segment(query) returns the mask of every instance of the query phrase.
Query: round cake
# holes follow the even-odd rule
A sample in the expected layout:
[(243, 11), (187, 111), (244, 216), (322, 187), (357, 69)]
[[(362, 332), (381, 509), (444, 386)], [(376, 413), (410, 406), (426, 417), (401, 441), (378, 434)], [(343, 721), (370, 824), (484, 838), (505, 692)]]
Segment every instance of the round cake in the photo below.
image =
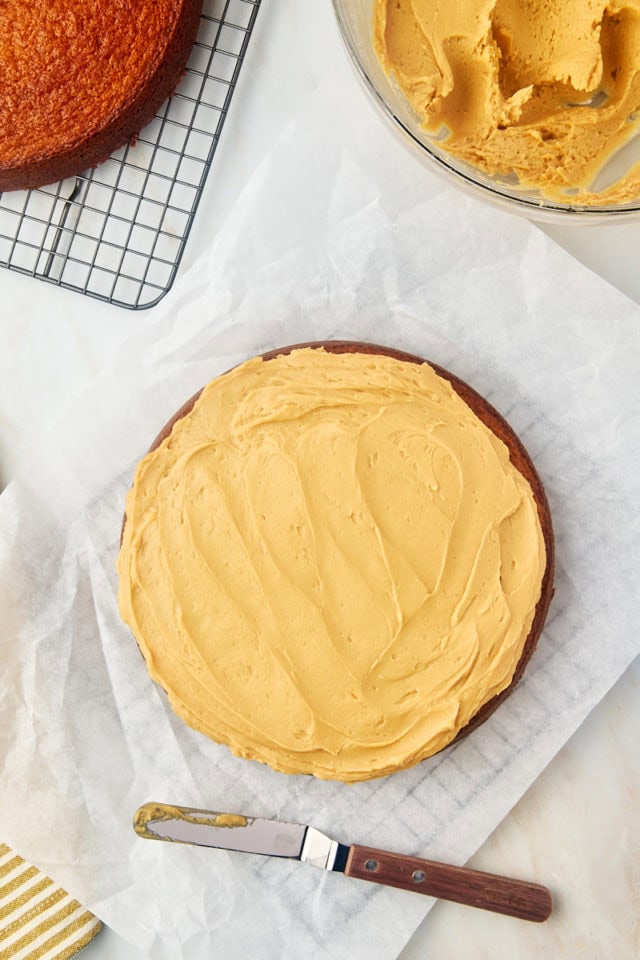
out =
[(281, 771), (351, 782), (385, 775), (423, 761), (481, 723), (511, 691), (532, 654), (553, 592), (553, 534), (544, 489), (521, 442), (490, 404), (453, 375), (414, 356), (367, 344), (330, 341), (285, 348), (244, 363), (215, 380), (179, 410), (138, 466), (127, 500), (118, 568), (120, 613), (135, 635), (152, 677), (164, 688), (177, 715), (241, 757), (259, 760)]
[(0, 191), (33, 188), (73, 176), (105, 160), (115, 150), (133, 138), (151, 120), (164, 100), (173, 92), (184, 69), (199, 26), (202, 0), (138, 0), (134, 4), (115, 0), (3, 0), (0, 23)]

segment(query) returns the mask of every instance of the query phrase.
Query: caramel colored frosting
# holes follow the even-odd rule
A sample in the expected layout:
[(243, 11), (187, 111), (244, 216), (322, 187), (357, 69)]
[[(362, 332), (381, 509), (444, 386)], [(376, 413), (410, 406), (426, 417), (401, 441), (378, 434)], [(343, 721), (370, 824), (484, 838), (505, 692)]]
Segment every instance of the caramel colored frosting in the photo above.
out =
[[(149, 839), (171, 840), (171, 837), (163, 835), (162, 828), (158, 829), (157, 824), (179, 821), (190, 824), (228, 828), (248, 827), (252, 821), (244, 815), (225, 813), (216, 813), (209, 811), (151, 802), (139, 807), (134, 816), (133, 822), (134, 830), (139, 836)], [(177, 842), (189, 842), (187, 841), (173, 841)]]
[(393, 76), (430, 132), (444, 136), (441, 147), (489, 174), (516, 175), (523, 185), (538, 187), (544, 195), (567, 202), (591, 204), (625, 202), (640, 197), (640, 164), (618, 172), (612, 183), (595, 192), (594, 180), (617, 150), (639, 131), (640, 117), (640, 0), (384, 0), (376, 0), (374, 43), (383, 67)]
[(413, 764), (446, 746), (488, 700), (509, 686), (531, 626), (545, 568), (545, 546), (532, 489), (510, 460), (507, 447), (430, 366), (403, 362), (386, 356), (301, 349), (272, 360), (253, 359), (207, 385), (190, 413), (177, 421), (169, 437), (141, 461), (126, 502), (126, 524), (118, 563), (120, 612), (134, 633), (153, 678), (167, 691), (173, 708), (186, 722), (243, 757), (260, 760), (279, 770), (347, 781), (374, 778)]

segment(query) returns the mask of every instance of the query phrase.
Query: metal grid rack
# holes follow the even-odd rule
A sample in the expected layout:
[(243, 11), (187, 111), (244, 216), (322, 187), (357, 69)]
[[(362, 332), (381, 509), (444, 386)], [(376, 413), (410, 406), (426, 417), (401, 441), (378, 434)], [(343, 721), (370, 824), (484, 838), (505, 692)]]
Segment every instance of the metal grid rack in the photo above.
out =
[(70, 180), (33, 191), (0, 193), (0, 265), (62, 287), (131, 309), (147, 308), (158, 302), (169, 290), (175, 278), (226, 117), (259, 8), (261, 0), (204, 0), (200, 29), (184, 75), (174, 96), (164, 104), (154, 121), (142, 131), (134, 144), (121, 148), (102, 165)]

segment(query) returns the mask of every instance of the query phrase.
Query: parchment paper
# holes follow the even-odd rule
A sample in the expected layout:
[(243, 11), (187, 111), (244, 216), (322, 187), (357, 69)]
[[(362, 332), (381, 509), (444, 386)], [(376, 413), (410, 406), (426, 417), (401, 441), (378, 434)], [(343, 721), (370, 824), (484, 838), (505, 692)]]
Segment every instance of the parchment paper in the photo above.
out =
[[(142, 841), (130, 829), (133, 810), (148, 799), (310, 822), (339, 839), (460, 862), (473, 853), (638, 652), (637, 570), (640, 561), (639, 378), (638, 311), (633, 304), (573, 260), (527, 222), (479, 204), (433, 178), (393, 143), (356, 87), (323, 85), (261, 163), (217, 240), (158, 310), (141, 318), (139, 329), (57, 429), (35, 451), (26, 471), (0, 496), (0, 571), (3, 649), (0, 700), (3, 839), (42, 867), (122, 935), (157, 959), (241, 958), (395, 957), (431, 904), (426, 898), (364, 884), (298, 864)], [(241, 759), (182, 725), (149, 678), (134, 641), (117, 616), (115, 567), (124, 497), (138, 459), (169, 415), (210, 378), (255, 353), (287, 343), (330, 337), (364, 338), (414, 351), (452, 370), (489, 398), (522, 436), (546, 484), (555, 523), (558, 559), (556, 593), (546, 628), (524, 682), (490, 720), (467, 740), (413, 769), (382, 780), (350, 786), (283, 775)]]

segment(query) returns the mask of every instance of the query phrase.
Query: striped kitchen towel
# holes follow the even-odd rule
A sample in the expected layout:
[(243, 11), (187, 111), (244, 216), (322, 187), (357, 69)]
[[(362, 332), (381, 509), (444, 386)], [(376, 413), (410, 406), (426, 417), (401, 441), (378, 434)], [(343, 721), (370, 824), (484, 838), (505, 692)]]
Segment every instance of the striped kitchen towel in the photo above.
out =
[(0, 843), (0, 960), (68, 960), (91, 941), (101, 929), (101, 922), (48, 877), (14, 853), (7, 845)]

